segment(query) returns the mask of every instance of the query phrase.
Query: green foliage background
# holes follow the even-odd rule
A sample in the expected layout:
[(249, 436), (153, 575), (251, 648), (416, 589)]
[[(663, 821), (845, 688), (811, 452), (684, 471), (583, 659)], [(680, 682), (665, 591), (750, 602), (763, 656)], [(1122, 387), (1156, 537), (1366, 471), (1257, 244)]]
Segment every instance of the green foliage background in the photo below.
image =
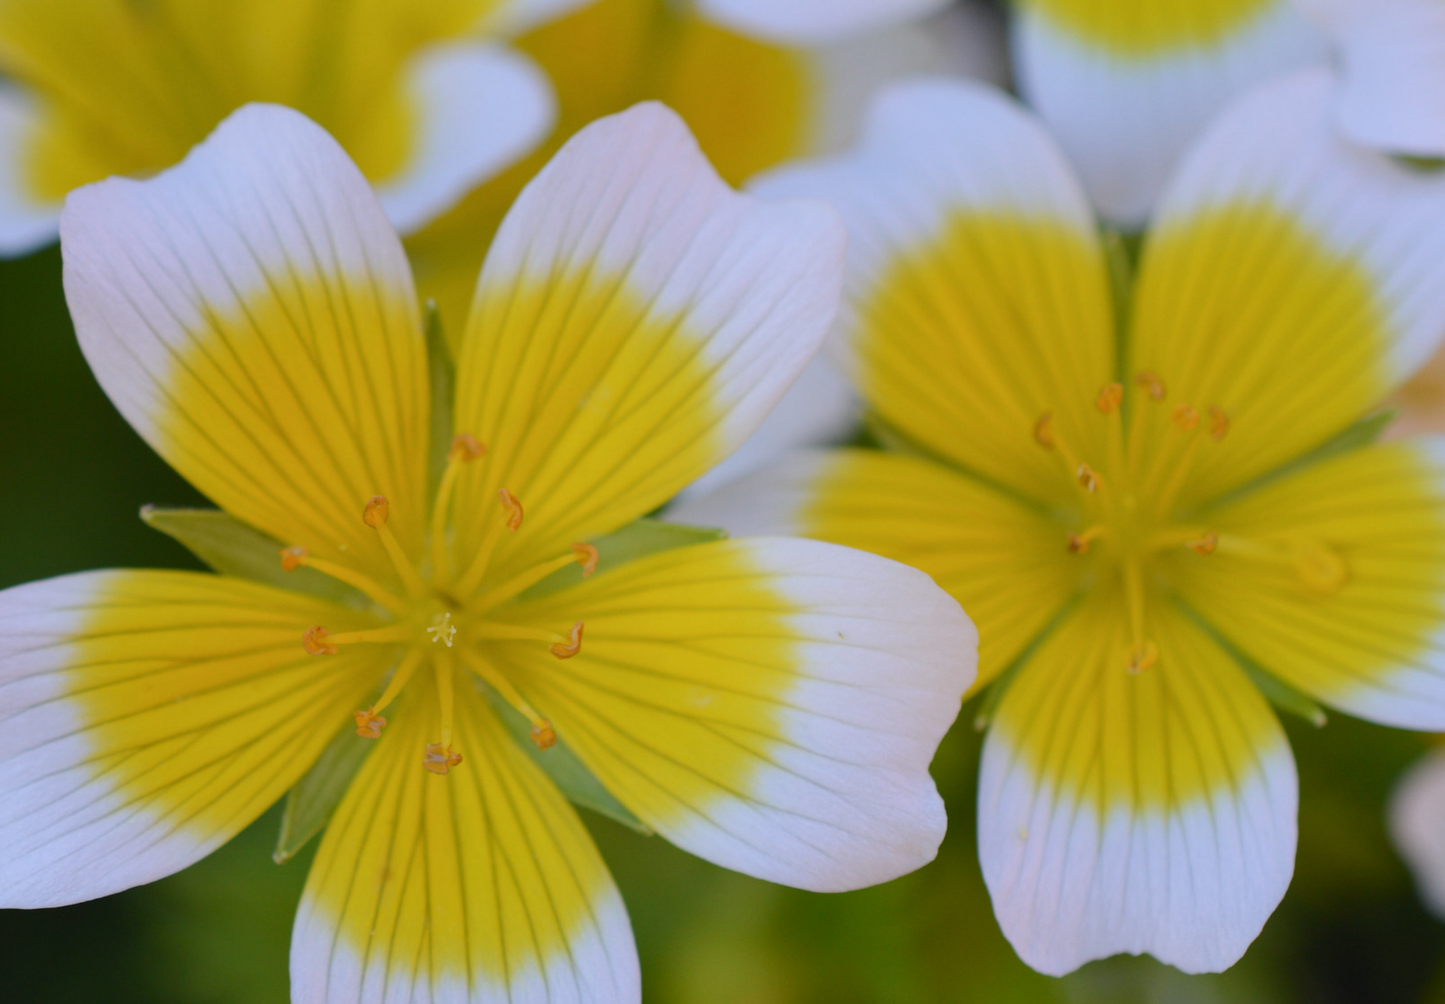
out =
[[(729, 873), (585, 812), (630, 908), (642, 962), (645, 1000), (662, 1004), (851, 1004), (941, 1002), (1109, 1004), (1312, 1004), (1445, 1001), (1445, 927), (1424, 914), (1384, 832), (1384, 804), (1394, 780), (1426, 747), (1427, 739), (1335, 717), (1324, 729), (1288, 722), (1301, 773), (1300, 846), (1295, 880), (1282, 906), (1241, 964), (1222, 976), (1186, 977), (1149, 959), (1107, 959), (1059, 981), (1024, 968), (997, 930), (979, 872), (974, 839), (975, 780), (980, 741), (967, 708), (939, 753), (934, 772), (949, 806), (951, 829), (936, 863), (888, 885), (847, 895), (815, 896)], [(141, 504), (206, 504), (134, 435), (101, 393), (78, 351), (64, 306), (58, 251), (54, 248), (20, 261), (0, 262), (0, 587), (76, 570), (113, 566), (197, 567), (186, 551), (136, 518)], [(279, 813), (274, 809), (224, 849), (183, 874), (103, 900), (51, 911), (0, 911), (0, 1000), (10, 1004), (266, 1004), (287, 1001), (287, 958), (291, 921), (314, 846), (283, 867), (271, 862)]]

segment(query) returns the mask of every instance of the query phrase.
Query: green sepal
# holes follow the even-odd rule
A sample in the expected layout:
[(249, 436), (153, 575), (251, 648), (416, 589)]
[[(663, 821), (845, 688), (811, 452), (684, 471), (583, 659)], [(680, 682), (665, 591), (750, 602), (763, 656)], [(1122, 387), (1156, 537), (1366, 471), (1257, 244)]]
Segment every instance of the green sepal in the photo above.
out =
[(1127, 233), (1104, 227), (1100, 235), (1114, 310), (1116, 357), (1121, 368), (1125, 357), (1133, 307), (1134, 289), (1143, 242), (1142, 235), (1135, 233)]
[(219, 510), (201, 509), (168, 509), (147, 505), (140, 510), (140, 518), (149, 526), (175, 539), (204, 563), (218, 572), (293, 591), (306, 593), (357, 609), (368, 609), (373, 602), (360, 591), (312, 569), (302, 567), (288, 573), (281, 566), (282, 543)]
[(1366, 416), (1294, 459), (1229, 492), (1210, 505), (1214, 506), (1231, 503), (1238, 499), (1308, 467), (1373, 444), (1384, 434), (1397, 417), (1394, 411), (1386, 409)]
[(455, 365), (448, 346), (435, 300), (429, 299), (425, 303), (424, 330), (427, 353), (430, 396), (428, 475), (428, 499), (435, 499), (446, 465), (453, 435), (455, 380)]
[[(615, 532), (591, 541), (598, 550), (599, 558), (596, 574), (600, 575), (643, 557), (677, 548), (727, 539), (726, 530), (687, 526), (644, 517)], [(584, 579), (581, 565), (571, 564), (542, 580), (521, 594), (517, 599), (528, 600), (540, 598), (581, 583)]]
[(287, 794), (273, 859), (278, 865), (288, 861), (325, 827), (369, 754), (376, 747), (374, 742), (356, 735), (355, 728), (349, 725), (339, 731), (326, 747), (317, 761)]
[(554, 745), (545, 750), (538, 748), (532, 740), (530, 723), (526, 717), (514, 709), (491, 688), (477, 680), (477, 686), (486, 694), (498, 716), (513, 739), (552, 781), (569, 801), (611, 819), (645, 835), (650, 835), (654, 832), (616, 799), (560, 738)]

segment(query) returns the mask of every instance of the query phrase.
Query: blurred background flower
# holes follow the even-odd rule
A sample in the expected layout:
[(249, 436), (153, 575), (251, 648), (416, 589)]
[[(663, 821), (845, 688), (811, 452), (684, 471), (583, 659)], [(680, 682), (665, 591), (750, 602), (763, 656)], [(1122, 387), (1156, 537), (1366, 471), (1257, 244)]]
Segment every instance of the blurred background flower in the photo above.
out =
[[(974, 809), (980, 740), (967, 707), (933, 767), (949, 809), (950, 829), (938, 861), (915, 874), (863, 892), (827, 896), (798, 892), (725, 871), (593, 814), (582, 813), (618, 883), (634, 924), (648, 1000), (666, 1004), (849, 1004), (988, 1001), (1028, 1004), (1314, 1004), (1445, 1001), (1445, 929), (1424, 910), (1386, 832), (1386, 800), (1394, 781), (1428, 749), (1427, 739), (1339, 717), (1320, 730), (1292, 720), (1284, 723), (1300, 772), (1301, 818), (1296, 874), (1282, 904), (1238, 966), (1216, 977), (1186, 977), (1149, 959), (1117, 958), (1093, 964), (1060, 981), (1033, 973), (1019, 961), (998, 931), (977, 864)], [(872, 48), (868, 38), (916, 28), (880, 28), (839, 40), (749, 37), (736, 24), (677, 0), (598, 0), (532, 30), (509, 29), (508, 50), (543, 68), (558, 116), (539, 150), (413, 234), (408, 246), (426, 288), (465, 306), (491, 228), (552, 147), (587, 121), (647, 95), (677, 104), (730, 181), (826, 143), (823, 130), (791, 132), (798, 145), (771, 144), (774, 133), (730, 108), (771, 121), (800, 91), (776, 86), (772, 67), (810, 65), (818, 52)], [(136, 518), (140, 504), (207, 505), (141, 442), (102, 395), (79, 354), (61, 293), (58, 249), (50, 245), (0, 267), (0, 586), (95, 567), (198, 567), (186, 551)], [(6, 1003), (284, 1004), (291, 926), (315, 842), (285, 866), (272, 863), (280, 812), (273, 810), (210, 859), (152, 886), (60, 910), (0, 912), (0, 983)], [(952, 5), (922, 28), (923, 42), (946, 61), (975, 50), (985, 76), (1006, 73), (999, 40), (1002, 5)], [(108, 5), (69, 2), (84, 13), (53, 65), (86, 69), (139, 53), (108, 52), (113, 41), (86, 23)], [(45, 93), (7, 61), (11, 89), (33, 108)], [(444, 242), (460, 238), (470, 262), (449, 265)], [(763, 98), (748, 97), (750, 79), (764, 80)], [(183, 5), (137, 0), (134, 9)], [(5, 193), (15, 192), (13, 174), (0, 177)], [(711, 134), (702, 113), (719, 108)], [(18, 4), (0, 0), (0, 21)], [(684, 69), (675, 52), (695, 53)]]

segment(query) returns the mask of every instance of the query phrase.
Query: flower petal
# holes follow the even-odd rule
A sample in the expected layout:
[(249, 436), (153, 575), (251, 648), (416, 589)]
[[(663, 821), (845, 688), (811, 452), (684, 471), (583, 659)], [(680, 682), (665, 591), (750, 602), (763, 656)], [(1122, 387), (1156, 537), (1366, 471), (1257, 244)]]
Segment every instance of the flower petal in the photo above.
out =
[(360, 615), (309, 597), (227, 578), (191, 572), (86, 572), (0, 591), (0, 907), (44, 907), (96, 898), (171, 874), (205, 856), (256, 818), (299, 779), (385, 669), (378, 652), (316, 658), (304, 652), (300, 636), (314, 622), (340, 629), (359, 624)]
[(14, 87), (0, 84), (0, 258), (24, 255), (53, 241), (58, 233), (60, 202), (34, 190), (31, 175), (34, 143), (39, 125), (39, 111), (29, 97)]
[(520, 158), (545, 138), (556, 118), (555, 100), (545, 76), (529, 59), (501, 47), (457, 43), (424, 49), (408, 68), (407, 83), (411, 105), (416, 109), (415, 134), (406, 163), (394, 175), (378, 181), (377, 195), (396, 228), (404, 233), (421, 227), (474, 188)]
[(1399, 441), (1358, 451), (1313, 465), (1201, 516), (1219, 533), (1219, 548), (1206, 559), (1186, 552), (1176, 557), (1174, 574), (1183, 597), (1246, 656), (1292, 685), (1352, 714), (1401, 727), (1445, 730), (1445, 440)]
[(861, 406), (851, 385), (825, 356), (821, 354), (814, 357), (754, 434), (733, 454), (684, 491), (682, 497), (700, 498), (727, 484), (768, 465), (792, 450), (810, 446), (844, 441), (858, 430), (861, 420)]
[(1445, 751), (1435, 750), (1411, 768), (1400, 781), (1391, 797), (1388, 814), (1390, 832), (1396, 848), (1414, 875), (1419, 893), (1427, 908), (1438, 917), (1445, 917), (1445, 824), (1445, 765)]
[(640, 1001), (638, 963), (624, 904), (587, 832), (555, 787), (507, 736), (480, 694), (466, 686), (457, 690), (457, 735), (465, 759), (442, 777), (423, 769), (423, 751), (440, 730), (434, 690), (412, 686), (333, 817), (310, 874), (293, 933), (291, 967), (293, 999), (311, 1004), (391, 1000), (598, 1002)]
[(949, 0), (698, 0), (699, 8), (705, 15), (738, 32), (764, 39), (792, 44), (815, 44), (835, 41), (892, 24), (917, 19), (940, 10), (948, 5)]
[(892, 429), (922, 449), (1036, 498), (1049, 498), (1068, 486), (1055, 457), (1034, 442), (1034, 423), (1051, 410), (1056, 428), (1084, 451), (1104, 434), (1092, 401), (1114, 372), (1114, 335), (1106, 267), (1091, 211), (1068, 166), (1043, 129), (1015, 104), (990, 88), (959, 82), (930, 81), (892, 87), (875, 103), (861, 148), (846, 157), (781, 171), (753, 187), (762, 194), (823, 196), (840, 209), (849, 228), (848, 279), (839, 331), (848, 372), (868, 403)]
[(574, 137), (520, 197), (498, 233), (482, 273), (458, 365), (456, 427), (488, 444), (491, 453), (458, 479), (455, 512), (495, 513), (458, 526), (458, 546), (464, 555), (501, 524), (496, 492), (506, 487), (526, 506), (526, 524), (498, 550), (497, 574), (504, 578), (534, 561), (566, 551), (571, 542), (611, 531), (652, 510), (735, 449), (757, 426), (816, 350), (833, 315), (842, 268), (843, 231), (831, 209), (815, 204), (766, 205), (728, 189), (708, 166), (679, 118), (659, 105), (647, 104), (593, 124)]
[(964, 607), (980, 632), (979, 670), (974, 690), (995, 679), (1060, 613), (1079, 587), (1084, 566), (1067, 551), (1064, 526), (1003, 493), (927, 459), (865, 450), (797, 452), (774, 465), (698, 498), (688, 498), (668, 511), (668, 518), (688, 525), (724, 527), (735, 536), (789, 534), (823, 540), (875, 553), (923, 570)]
[(978, 811), (980, 860), (1001, 928), (1025, 962), (1046, 974), (1062, 975), (1093, 959), (1122, 952), (1147, 953), (1188, 973), (1223, 970), (1242, 956), (1282, 897), (1292, 873), (1296, 840), (1297, 776), (1283, 730), (1260, 694), (1225, 653), (1186, 618), (1166, 605), (1150, 612), (1150, 629), (1159, 651), (1158, 663), (1140, 674), (1128, 674), (1122, 600), (1116, 594), (1089, 602), (1048, 639), (1003, 696), (984, 746)]
[(737, 871), (814, 891), (836, 891), (876, 884), (931, 861), (946, 827), (943, 806), (927, 770), (974, 676), (977, 634), (957, 605), (921, 573), (884, 559), (813, 541), (763, 538), (683, 547), (644, 558), (570, 589), (498, 611), (498, 617), (554, 630), (576, 619), (587, 625), (581, 654), (562, 663), (536, 643), (499, 643), (492, 655), (606, 787), (642, 820), (682, 848)]
[(1044, 119), (1076, 167), (1101, 214), (1116, 224), (1141, 227), (1188, 145), (1231, 100), (1276, 73), (1323, 61), (1326, 49), (1321, 35), (1294, 9), (1291, 0), (1237, 0), (1203, 5), (1195, 0), (1024, 0), (1014, 28), (1014, 47), (1020, 91)]
[(99, 381), (124, 416), (171, 465), (230, 514), (283, 541), (306, 546), (320, 556), (372, 567), (379, 577), (393, 574), (375, 534), (359, 517), (369, 497), (387, 496), (397, 533), (406, 545), (418, 548), (424, 523), (424, 478), (429, 412), (425, 349), (410, 273), (400, 244), (361, 174), (322, 130), (292, 110), (250, 105), (232, 116), (179, 166), (143, 183), (114, 179), (73, 192), (61, 221), (66, 294), (82, 347)]
[[(1324, 71), (1301, 74), (1262, 88), (1225, 115), (1193, 151), (1161, 204), (1140, 266), (1127, 371), (1152, 370), (1167, 385), (1169, 400), (1222, 408), (1231, 421), (1226, 440), (1202, 448), (1180, 497), (1182, 507), (1207, 500), (1289, 462), (1352, 424), (1427, 360), (1445, 330), (1445, 187), (1434, 177), (1343, 142), (1329, 120), (1335, 85)], [(1172, 424), (1160, 418), (1140, 432), (1145, 460), (1177, 449)]]
[(1336, 118), (1345, 134), (1360, 144), (1395, 153), (1437, 157), (1445, 155), (1445, 8), (1432, 0), (1296, 0), (1325, 27), (1338, 51), (1343, 81)]

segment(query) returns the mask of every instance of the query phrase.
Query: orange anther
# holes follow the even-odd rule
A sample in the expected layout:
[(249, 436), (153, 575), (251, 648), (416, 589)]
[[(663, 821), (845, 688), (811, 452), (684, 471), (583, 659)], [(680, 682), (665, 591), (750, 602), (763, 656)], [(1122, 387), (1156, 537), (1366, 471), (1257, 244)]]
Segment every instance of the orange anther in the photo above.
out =
[(353, 717), (357, 727), (356, 734), (365, 738), (376, 739), (380, 737), (381, 731), (387, 724), (387, 719), (377, 714), (373, 708), (354, 712)]
[(1206, 532), (1197, 538), (1186, 542), (1186, 546), (1191, 548), (1201, 555), (1207, 556), (1217, 549), (1219, 538), (1218, 532), (1212, 530)]
[(1174, 410), (1171, 417), (1175, 425), (1187, 432), (1192, 432), (1198, 427), (1200, 419), (1198, 412), (1191, 406), (1185, 403), (1181, 403)]
[(335, 654), (339, 651), (336, 645), (328, 641), (329, 632), (323, 626), (314, 625), (307, 628), (303, 634), (303, 646), (306, 652), (312, 655)]
[(1054, 448), (1055, 442), (1051, 427), (1052, 412), (1045, 412), (1035, 423), (1033, 434), (1036, 441), (1046, 449)]
[(1099, 392), (1095, 404), (1097, 410), (1104, 414), (1109, 414), (1120, 408), (1123, 398), (1123, 388), (1121, 384), (1114, 382), (1105, 385)]
[(544, 719), (531, 727), (531, 739), (538, 748), (543, 750), (551, 748), (556, 744), (557, 738), (554, 730), (549, 722)]
[(519, 500), (506, 488), (500, 488), (497, 495), (508, 512), (507, 528), (511, 531), (516, 531), (522, 523), (524, 515), (524, 510)]
[(1161, 378), (1151, 371), (1142, 371), (1135, 375), (1135, 381), (1148, 395), (1153, 401), (1162, 401), (1166, 395), (1166, 388)]
[(588, 578), (595, 572), (599, 559), (599, 552), (595, 546), (585, 543), (573, 543), (572, 548), (578, 562), (582, 566), (584, 579)]
[(1155, 665), (1158, 659), (1158, 648), (1152, 641), (1145, 641), (1135, 645), (1129, 652), (1127, 667), (1127, 672), (1131, 674), (1142, 673)]
[(464, 433), (454, 437), (449, 450), (448, 459), (452, 461), (466, 462), (482, 458), (487, 454), (487, 447), (470, 434)]
[(424, 768), (430, 772), (441, 775), (447, 774), (451, 768), (460, 764), (463, 758), (450, 747), (439, 743), (426, 746), (424, 753)]
[(1230, 420), (1227, 414), (1217, 406), (1210, 406), (1209, 411), (1209, 428), (1211, 437), (1217, 442), (1225, 438), (1230, 429)]
[(568, 659), (580, 653), (584, 625), (581, 621), (575, 623), (571, 629), (569, 643), (565, 644), (560, 642), (552, 644), (548, 650), (559, 659)]
[(1086, 463), (1081, 463), (1077, 471), (1077, 478), (1079, 483), (1086, 491), (1093, 492), (1097, 490), (1099, 483), (1099, 478), (1096, 472)]
[(290, 572), (303, 565), (308, 553), (307, 548), (300, 546), (293, 546), (280, 550), (281, 566), (284, 571)]
[(375, 495), (368, 501), (363, 512), (363, 521), (372, 528), (378, 528), (388, 521), (389, 513), (389, 503), (385, 496)]

